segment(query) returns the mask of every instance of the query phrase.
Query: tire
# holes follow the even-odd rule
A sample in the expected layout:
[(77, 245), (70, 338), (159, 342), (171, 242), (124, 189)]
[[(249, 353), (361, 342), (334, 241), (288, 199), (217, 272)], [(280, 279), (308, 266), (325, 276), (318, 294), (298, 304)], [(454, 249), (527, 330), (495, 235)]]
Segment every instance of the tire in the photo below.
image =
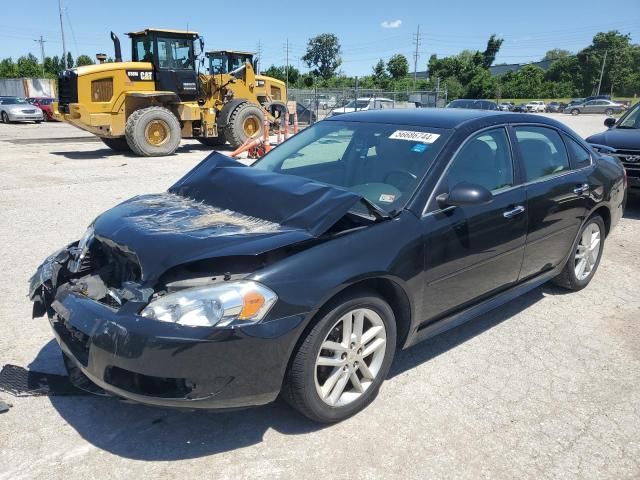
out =
[(224, 131), (222, 129), (218, 131), (218, 137), (208, 137), (196, 138), (202, 144), (211, 147), (218, 147), (222, 146), (226, 144), (226, 139), (224, 135)]
[(131, 150), (129, 146), (125, 137), (112, 138), (100, 137), (101, 141), (108, 147), (112, 150), (118, 152), (130, 152)]
[(580, 111), (577, 109), (573, 109), (570, 111), (571, 115), (575, 116), (579, 115)]
[[(605, 227), (603, 219), (600, 215), (594, 215), (587, 220), (580, 230), (572, 246), (571, 255), (562, 271), (557, 277), (553, 279), (553, 283), (563, 288), (573, 291), (577, 291), (584, 288), (588, 285), (595, 274), (599, 265), (604, 247), (605, 233)], [(598, 249), (595, 258), (582, 248), (584, 241), (584, 236), (589, 237), (588, 231), (594, 232), (597, 231), (599, 238)], [(578, 276), (580, 261), (576, 256), (582, 253), (584, 259), (589, 265), (589, 270), (587, 275), (583, 277)], [(591, 238), (593, 242), (593, 236)]]
[(181, 142), (181, 128), (180, 123), (174, 114), (166, 108), (158, 106), (153, 106), (134, 111), (127, 120), (125, 128), (125, 135), (127, 143), (132, 151), (137, 155), (146, 157), (171, 155), (175, 152)]
[(228, 123), (225, 127), (224, 132), (225, 137), (233, 149), (237, 149), (250, 137), (258, 137), (263, 135), (264, 123), (264, 115), (261, 109), (257, 105), (247, 102), (241, 104), (231, 113)]
[(610, 116), (614, 115), (613, 114), (613, 110), (612, 109), (609, 109), (605, 110), (605, 115)]
[(12, 122), (10, 120), (7, 113), (6, 112), (2, 112), (1, 116), (2, 122), (3, 123), (8, 124)]
[[(343, 420), (359, 412), (374, 400), (390, 368), (396, 349), (396, 322), (392, 309), (382, 298), (368, 291), (361, 291), (345, 295), (328, 306), (325, 312), (302, 339), (289, 364), (282, 392), (282, 396), (291, 406), (310, 419), (320, 423), (331, 423)], [(374, 337), (367, 339), (361, 344), (357, 338), (352, 324), (352, 341), (347, 342), (343, 336), (345, 327), (343, 317), (354, 319), (345, 315), (353, 312), (364, 315), (362, 339), (379, 327), (383, 327)], [(325, 361), (336, 362), (329, 365), (317, 365), (321, 352)], [(326, 341), (343, 349), (322, 348)], [(352, 379), (354, 374), (363, 391), (358, 391)], [(324, 400), (320, 392), (323, 388), (328, 390)], [(365, 357), (360, 356), (368, 350), (373, 351)], [(381, 342), (386, 342), (382, 350)], [(332, 400), (335, 392), (338, 396)]]

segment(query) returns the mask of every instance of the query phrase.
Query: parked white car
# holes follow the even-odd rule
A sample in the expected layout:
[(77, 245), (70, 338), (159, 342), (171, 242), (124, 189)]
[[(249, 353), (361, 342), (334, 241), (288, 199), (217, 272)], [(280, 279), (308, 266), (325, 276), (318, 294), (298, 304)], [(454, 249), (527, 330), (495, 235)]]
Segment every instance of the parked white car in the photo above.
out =
[(395, 102), (391, 99), (380, 97), (361, 97), (347, 103), (344, 107), (336, 108), (332, 110), (331, 115), (335, 115), (345, 113), (350, 113), (356, 111), (362, 111), (382, 109), (389, 108), (393, 108)]
[(544, 102), (542, 101), (532, 101), (528, 103), (527, 102), (526, 107), (529, 112), (537, 112), (542, 113), (546, 111), (546, 106)]

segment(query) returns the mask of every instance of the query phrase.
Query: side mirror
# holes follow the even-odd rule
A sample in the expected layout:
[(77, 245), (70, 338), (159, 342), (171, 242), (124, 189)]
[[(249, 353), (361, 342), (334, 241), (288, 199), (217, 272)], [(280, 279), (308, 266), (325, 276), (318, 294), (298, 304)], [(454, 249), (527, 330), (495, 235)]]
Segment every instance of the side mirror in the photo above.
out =
[(487, 189), (480, 185), (463, 182), (454, 186), (449, 193), (444, 193), (437, 196), (436, 200), (441, 207), (452, 206), (479, 205), (488, 203), (493, 200), (493, 194)]
[(612, 128), (616, 123), (616, 118), (612, 117), (607, 117), (604, 121), (604, 125), (608, 128)]

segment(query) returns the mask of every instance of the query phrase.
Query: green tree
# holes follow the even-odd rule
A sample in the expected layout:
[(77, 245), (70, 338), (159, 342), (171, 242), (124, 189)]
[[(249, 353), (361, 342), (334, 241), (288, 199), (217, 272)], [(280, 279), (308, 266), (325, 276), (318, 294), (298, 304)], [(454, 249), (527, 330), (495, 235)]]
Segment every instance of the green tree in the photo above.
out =
[[(268, 69), (262, 72), (263, 75), (275, 78), (283, 81), (287, 80), (287, 66), (279, 66), (271, 65)], [(289, 64), (288, 71), (288, 76), (289, 84), (292, 85), (296, 84), (300, 78), (300, 71), (296, 68), (290, 65)]]
[(76, 66), (94, 65), (94, 61), (87, 55), (81, 54), (83, 55), (79, 55), (76, 61)]
[(567, 58), (573, 55), (570, 51), (564, 49), (554, 48), (555, 49), (548, 50), (542, 59), (542, 61), (546, 61), (550, 60), (554, 61)]
[(72, 68), (75, 66), (73, 57), (71, 53), (72, 52), (67, 52), (66, 63), (67, 61), (67, 68)]
[(341, 47), (338, 39), (336, 35), (328, 33), (324, 33), (310, 39), (308, 41), (306, 53), (302, 58), (309, 68), (314, 68), (313, 73), (325, 80), (332, 78), (343, 61), (340, 56), (341, 52)]
[(18, 78), (18, 70), (16, 65), (12, 58), (8, 57), (1, 60), (0, 63), (0, 78)]
[(488, 69), (493, 63), (498, 52), (504, 40), (500, 38), (497, 38), (495, 34), (492, 34), (487, 42), (487, 46), (485, 50), (482, 54), (483, 58), (483, 66)]
[(381, 88), (385, 88), (388, 86), (388, 82), (389, 78), (386, 72), (386, 68), (385, 63), (381, 58), (373, 68), (372, 78), (371, 79), (374, 85)]
[(387, 63), (387, 70), (393, 80), (398, 80), (407, 76), (409, 70), (409, 66), (407, 58), (401, 54), (396, 54), (391, 57)]
[(42, 68), (39, 64), (37, 58), (33, 54), (29, 53), (28, 55), (19, 57), (16, 62), (17, 76), (20, 77), (40, 77), (42, 74)]
[(527, 65), (515, 72), (508, 72), (500, 78), (502, 89), (502, 94), (503, 98), (518, 98), (543, 97), (543, 86), (545, 71), (541, 68), (534, 65)]

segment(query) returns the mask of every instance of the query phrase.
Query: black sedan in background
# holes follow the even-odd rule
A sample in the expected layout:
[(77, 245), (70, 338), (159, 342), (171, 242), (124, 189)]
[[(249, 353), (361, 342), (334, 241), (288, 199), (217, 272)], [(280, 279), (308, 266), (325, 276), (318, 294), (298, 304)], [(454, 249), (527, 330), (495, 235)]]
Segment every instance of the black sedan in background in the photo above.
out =
[(640, 190), (640, 103), (638, 103), (626, 112), (622, 117), (616, 120), (613, 116), (605, 119), (604, 124), (608, 127), (607, 131), (587, 137), (587, 142), (593, 144), (604, 153), (611, 155), (619, 159), (624, 166), (627, 174), (630, 189)]
[(462, 109), (380, 110), (346, 114), (317, 123), (281, 144), (250, 168), (215, 151), (163, 193), (134, 197), (98, 216), (79, 240), (53, 254), (39, 267), (30, 284), (35, 316), (47, 314), (73, 381), (124, 398), (152, 405), (195, 408), (227, 408), (266, 404), (281, 394), (295, 408), (316, 422), (337, 422), (365, 408), (375, 398), (398, 349), (407, 348), (492, 309), (550, 280), (572, 291), (587, 287), (599, 266), (605, 239), (622, 215), (625, 198), (624, 170), (616, 159), (595, 153), (579, 136), (558, 121), (536, 116)]

